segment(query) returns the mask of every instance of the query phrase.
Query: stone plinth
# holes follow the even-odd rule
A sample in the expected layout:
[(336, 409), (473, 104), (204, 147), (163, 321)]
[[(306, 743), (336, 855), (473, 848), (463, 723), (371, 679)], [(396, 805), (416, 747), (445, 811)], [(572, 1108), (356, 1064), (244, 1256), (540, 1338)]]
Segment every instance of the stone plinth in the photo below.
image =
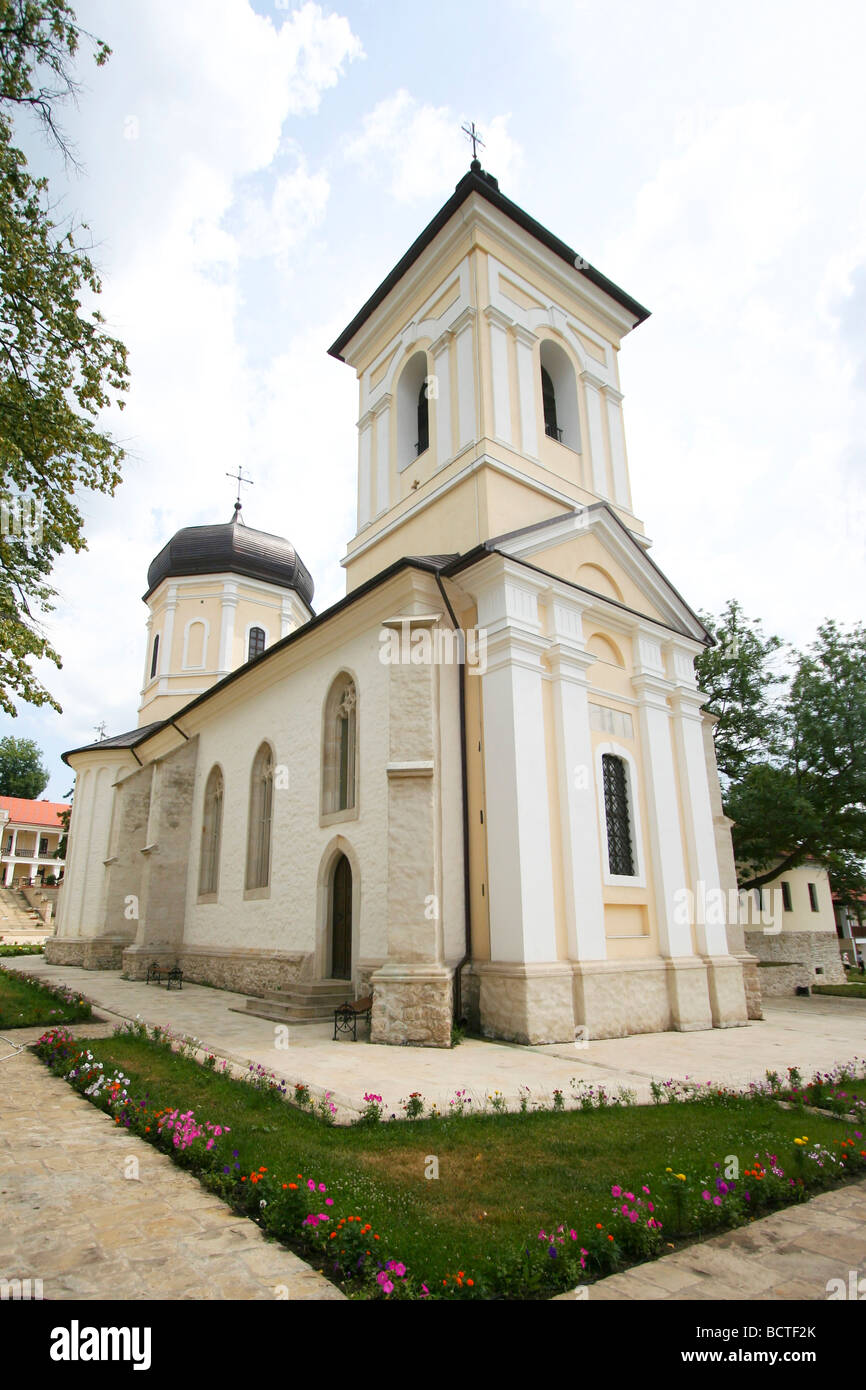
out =
[(452, 1025), (452, 972), (442, 965), (403, 965), (391, 966), (387, 964), (372, 974), (373, 1002), (371, 1029), (371, 1042), (395, 1045), (409, 1044), (419, 1046), (450, 1048)]
[(532, 1045), (574, 1041), (575, 1027), (571, 964), (564, 962), (529, 964), (490, 961), (477, 967), (480, 977), (480, 1013), (481, 1029), (485, 1036)]
[(706, 957), (707, 977), (713, 1026), (718, 1028), (744, 1026), (748, 1021), (747, 999), (744, 985), (742, 964), (735, 956)]

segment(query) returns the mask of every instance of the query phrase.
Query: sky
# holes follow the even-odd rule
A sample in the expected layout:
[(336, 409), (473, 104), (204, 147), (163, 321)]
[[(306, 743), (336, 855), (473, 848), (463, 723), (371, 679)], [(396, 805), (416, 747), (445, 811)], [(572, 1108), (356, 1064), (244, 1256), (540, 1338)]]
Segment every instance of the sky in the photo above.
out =
[(131, 386), (123, 413), (107, 412), (104, 423), (128, 451), (115, 497), (82, 493), (88, 551), (61, 559), (52, 578), (60, 597), (45, 626), (64, 663), (40, 671), (64, 713), (21, 705), (16, 720), (0, 716), (0, 733), (36, 739), (52, 775), (44, 796), (63, 800), (73, 780), (59, 753), (92, 740), (101, 720), (110, 734), (135, 727), (145, 653), (146, 567), (177, 528), (230, 519), (238, 464), (254, 479), (243, 500), (247, 524), (288, 536), (313, 574), (319, 612), (346, 592), (340, 560), (355, 527), (358, 401), (354, 371), (328, 357), (326, 349), (450, 194), (472, 157), (460, 125), (474, 119), (486, 142), (481, 159), (505, 193), (653, 312), (619, 354), (634, 506), (653, 540), (652, 556), (694, 608), (717, 614), (731, 597), (795, 647), (809, 644), (821, 620), (860, 621), (866, 577), (864, 459), (866, 408), (866, 190), (864, 178), (866, 7), (853, 1), (756, 0), (713, 8), (686, 0), (610, 0), (604, 7), (579, 0), (354, 1), (333, 8), (287, 0), (77, 0), (79, 22), (114, 50), (103, 69), (80, 57), (81, 96), (62, 116), (80, 167), (67, 170), (36, 130), (20, 129), (32, 171), (47, 174), (61, 211), (89, 224), (103, 286), (100, 309), (130, 352)]

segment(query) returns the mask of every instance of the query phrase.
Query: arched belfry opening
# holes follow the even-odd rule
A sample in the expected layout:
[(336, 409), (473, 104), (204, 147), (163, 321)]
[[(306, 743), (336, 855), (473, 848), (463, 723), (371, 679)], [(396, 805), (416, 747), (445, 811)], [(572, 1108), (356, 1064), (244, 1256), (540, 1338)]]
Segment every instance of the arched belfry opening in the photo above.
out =
[(427, 354), (423, 351), (417, 351), (409, 358), (400, 375), (397, 388), (397, 471), (403, 471), (430, 447), (430, 431)]
[(544, 434), (578, 453), (581, 449), (577, 378), (570, 357), (560, 345), (550, 339), (543, 339), (540, 348), (540, 366), (544, 428)]
[(352, 977), (352, 870), (347, 856), (341, 852), (335, 858), (330, 876), (328, 912), (329, 942), (329, 978), (349, 981)]

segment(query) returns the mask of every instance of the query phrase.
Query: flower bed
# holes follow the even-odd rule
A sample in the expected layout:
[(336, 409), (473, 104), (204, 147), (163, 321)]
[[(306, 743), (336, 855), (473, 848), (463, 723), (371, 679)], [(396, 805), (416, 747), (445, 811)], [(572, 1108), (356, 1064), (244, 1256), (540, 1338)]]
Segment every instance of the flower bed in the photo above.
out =
[[(663, 1084), (657, 1106), (603, 1105), (583, 1092), (577, 1107), (587, 1113), (529, 1112), (505, 1115), (493, 1104), (486, 1115), (456, 1117), (462, 1094), (444, 1115), (399, 1125), (378, 1125), (383, 1098), (369, 1091), (364, 1101), (377, 1112), (352, 1130), (323, 1130), (316, 1117), (323, 1106), (301, 1082), (293, 1087), (262, 1068), (249, 1071), (246, 1082), (230, 1080), (212, 1053), (200, 1065), (192, 1062), (195, 1040), (173, 1043), (164, 1029), (156, 1042), (134, 1026), (136, 1056), (155, 1052), (167, 1060), (161, 1071), (177, 1089), (178, 1103), (153, 1102), (146, 1072), (132, 1085), (135, 1068), (111, 1060), (111, 1041), (86, 1045), (59, 1028), (44, 1035), (36, 1050), (54, 1070), (121, 1124), (198, 1174), (203, 1184), (309, 1260), (350, 1295), (365, 1298), (542, 1298), (663, 1253), (683, 1239), (699, 1238), (740, 1224), (866, 1171), (866, 1145), (861, 1128), (809, 1115), (809, 1123), (777, 1106), (769, 1081), (745, 1097), (718, 1087), (684, 1089)], [(601, 1161), (591, 1147), (610, 1122), (639, 1129), (629, 1154), (615, 1141), (604, 1147), (609, 1183), (598, 1193), (581, 1182), (582, 1166), (569, 1170), (549, 1208), (560, 1213), (532, 1229), (521, 1215), (535, 1189), (545, 1187), (540, 1156), (556, 1149), (555, 1130), (578, 1137), (588, 1172)], [(488, 1145), (515, 1175), (500, 1199), (509, 1203), (509, 1239), (483, 1209), (464, 1230), (460, 1262), (440, 1232), (450, 1207), (464, 1213), (473, 1206), (472, 1167), (483, 1159), (481, 1133), (497, 1132)], [(446, 1150), (457, 1141), (462, 1156), (443, 1206), (433, 1202), (435, 1184), (421, 1180), (422, 1202), (406, 1200), (408, 1190), (387, 1156)], [(772, 1148), (755, 1146), (733, 1155), (727, 1133), (765, 1133), (770, 1120), (776, 1129)], [(666, 1150), (690, 1154), (688, 1163), (653, 1166), (652, 1136), (664, 1131)], [(369, 1162), (379, 1151), (391, 1182), (384, 1199), (369, 1181)], [(358, 1161), (351, 1173), (333, 1141), (342, 1136)], [(417, 1113), (423, 1098), (415, 1091), (403, 1103), (405, 1114)], [(540, 1124), (543, 1132), (531, 1157), (526, 1146)], [(308, 1157), (289, 1166), (292, 1148)], [(308, 1115), (301, 1115), (287, 1099), (300, 1100)], [(194, 1089), (196, 1104), (179, 1102)], [(256, 1113), (244, 1114), (245, 1094)], [(223, 1113), (204, 1118), (217, 1102)], [(248, 1162), (255, 1150), (265, 1161)], [(671, 1117), (661, 1132), (657, 1119)], [(415, 1229), (426, 1218), (429, 1230)]]
[(39, 977), (0, 966), (0, 1027), (8, 1029), (58, 1023), (76, 1022), (90, 1019), (92, 1015), (91, 1002), (78, 993), (62, 985), (48, 983)]

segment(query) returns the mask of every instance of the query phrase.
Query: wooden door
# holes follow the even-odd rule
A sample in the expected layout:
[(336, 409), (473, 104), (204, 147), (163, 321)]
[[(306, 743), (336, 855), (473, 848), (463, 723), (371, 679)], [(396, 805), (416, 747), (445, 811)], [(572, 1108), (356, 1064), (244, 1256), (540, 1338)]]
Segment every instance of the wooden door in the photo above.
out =
[(345, 855), (340, 854), (333, 870), (331, 900), (331, 978), (351, 980), (352, 892), (352, 880), (350, 864)]

